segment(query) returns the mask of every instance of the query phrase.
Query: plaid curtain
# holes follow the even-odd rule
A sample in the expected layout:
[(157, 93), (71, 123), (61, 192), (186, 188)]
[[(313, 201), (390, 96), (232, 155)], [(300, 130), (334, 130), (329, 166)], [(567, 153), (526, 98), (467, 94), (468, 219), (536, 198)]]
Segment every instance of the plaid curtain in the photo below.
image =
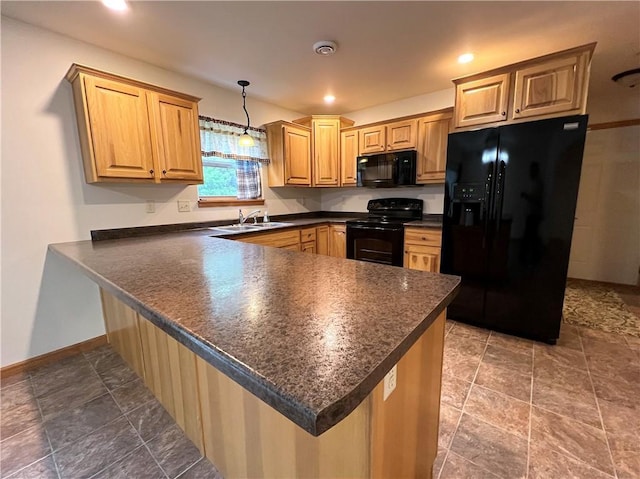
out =
[(253, 199), (260, 198), (262, 193), (261, 191), (260, 170), (259, 163), (255, 161), (238, 160), (236, 169), (238, 192), (237, 199)]

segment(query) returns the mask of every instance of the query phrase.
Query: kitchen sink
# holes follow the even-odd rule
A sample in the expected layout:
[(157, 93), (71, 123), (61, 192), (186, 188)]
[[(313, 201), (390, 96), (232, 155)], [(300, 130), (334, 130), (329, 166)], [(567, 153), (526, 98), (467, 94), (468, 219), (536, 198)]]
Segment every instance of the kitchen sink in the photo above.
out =
[(263, 229), (267, 228), (282, 227), (294, 225), (292, 223), (280, 222), (266, 222), (268, 223), (264, 223), (252, 224), (251, 226), (259, 227)]
[(207, 228), (215, 231), (230, 232), (242, 232), (257, 231), (262, 229), (258, 225), (235, 224), (229, 225)]
[(282, 227), (292, 225), (292, 223), (278, 222), (270, 222), (264, 223), (236, 224), (212, 227), (209, 227), (210, 230), (228, 233), (235, 233), (257, 231), (279, 227)]

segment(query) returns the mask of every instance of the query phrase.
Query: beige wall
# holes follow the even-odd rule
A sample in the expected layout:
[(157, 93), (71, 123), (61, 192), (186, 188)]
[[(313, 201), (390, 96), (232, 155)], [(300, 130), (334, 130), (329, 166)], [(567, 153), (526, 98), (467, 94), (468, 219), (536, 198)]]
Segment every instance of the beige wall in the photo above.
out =
[[(237, 217), (237, 208), (196, 208), (197, 191), (195, 186), (87, 185), (84, 180), (70, 84), (63, 77), (74, 61), (201, 97), (200, 112), (205, 115), (237, 122), (245, 121), (239, 92), (226, 90), (41, 29), (2, 16), (1, 44), (2, 52), (2, 175), (1, 180), (2, 236), (1, 365), (7, 365), (103, 334), (97, 289), (91, 282), (45, 252), (49, 243), (89, 239), (90, 230), (96, 229), (200, 221)], [(320, 209), (320, 192), (308, 189), (269, 190), (265, 188), (266, 205), (271, 215)], [(249, 92), (248, 104), (253, 124), (257, 125), (278, 119), (293, 119), (303, 115), (251, 99)], [(192, 212), (178, 213), (176, 199), (192, 200)], [(145, 213), (145, 200), (156, 200), (156, 214)]]
[(640, 125), (627, 127), (588, 131), (585, 148), (569, 269), (569, 277), (626, 284), (637, 284), (640, 265)]

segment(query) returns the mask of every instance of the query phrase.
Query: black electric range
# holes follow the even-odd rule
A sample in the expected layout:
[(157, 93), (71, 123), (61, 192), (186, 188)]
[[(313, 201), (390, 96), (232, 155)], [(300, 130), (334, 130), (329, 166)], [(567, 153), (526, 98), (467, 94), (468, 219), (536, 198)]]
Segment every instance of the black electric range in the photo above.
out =
[(346, 222), (347, 240), (347, 258), (397, 266), (403, 266), (404, 236), (404, 223), (422, 219), (423, 207), (423, 200), (408, 198), (381, 198), (383, 199), (370, 200), (367, 205), (368, 217), (352, 220)]

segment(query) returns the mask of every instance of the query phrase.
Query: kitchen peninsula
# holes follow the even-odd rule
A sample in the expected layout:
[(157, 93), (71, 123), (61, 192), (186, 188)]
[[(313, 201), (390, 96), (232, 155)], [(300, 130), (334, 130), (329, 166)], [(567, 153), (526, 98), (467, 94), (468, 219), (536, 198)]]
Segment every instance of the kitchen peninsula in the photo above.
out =
[[(137, 238), (93, 242), (87, 241), (50, 245), (50, 250), (78, 266), (100, 286), (107, 329), (111, 344), (141, 377), (189, 437), (227, 478), (243, 477), (429, 477), (436, 454), (445, 311), (460, 285), (456, 277), (285, 250), (213, 237), (207, 229)], [(397, 364), (396, 385), (387, 398), (383, 379)]]

